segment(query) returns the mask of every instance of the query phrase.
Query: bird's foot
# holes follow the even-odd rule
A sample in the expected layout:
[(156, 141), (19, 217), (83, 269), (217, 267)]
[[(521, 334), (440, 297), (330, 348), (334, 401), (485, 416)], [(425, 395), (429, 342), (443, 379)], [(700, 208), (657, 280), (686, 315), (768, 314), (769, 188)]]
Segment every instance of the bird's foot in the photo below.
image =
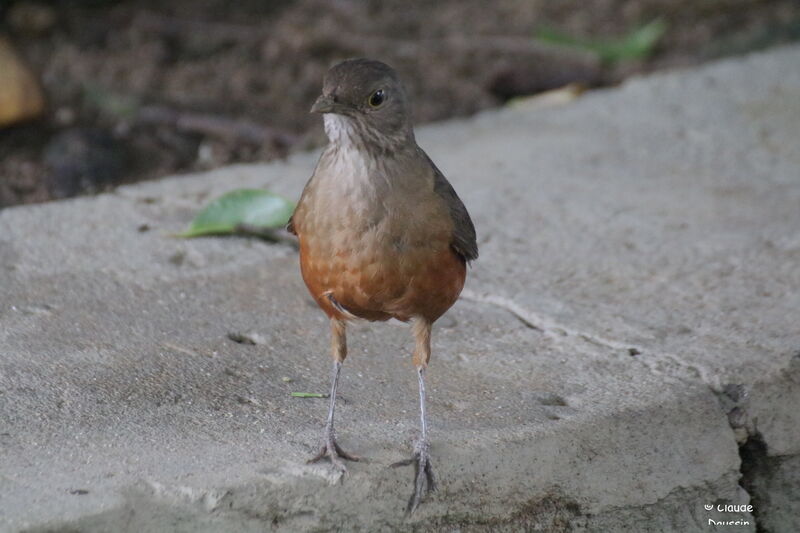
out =
[(347, 469), (344, 464), (343, 460), (347, 460), (356, 462), (362, 459), (357, 456), (344, 451), (337, 443), (334, 436), (330, 433), (326, 438), (319, 452), (313, 457), (306, 462), (309, 464), (318, 462), (324, 458), (328, 457), (333, 468), (339, 472), (340, 476), (347, 474)]
[[(413, 513), (421, 503), (423, 492), (432, 492), (437, 490), (436, 478), (432, 468), (429, 451), (429, 443), (425, 440), (416, 442), (414, 454), (411, 458), (391, 464), (392, 468), (414, 464), (415, 468), (414, 491), (408, 503), (407, 510), (409, 513)], [(427, 491), (423, 490), (427, 484)]]

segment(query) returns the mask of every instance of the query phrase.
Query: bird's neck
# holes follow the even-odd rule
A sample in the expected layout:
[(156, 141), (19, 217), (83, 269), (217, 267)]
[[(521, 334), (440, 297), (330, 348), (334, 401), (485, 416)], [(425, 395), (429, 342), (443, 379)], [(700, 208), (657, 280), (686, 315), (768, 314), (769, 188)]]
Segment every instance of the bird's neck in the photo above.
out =
[(395, 134), (388, 134), (375, 130), (360, 120), (342, 115), (328, 113), (324, 115), (324, 125), (326, 134), (329, 139), (331, 146), (341, 151), (356, 151), (362, 153), (364, 157), (370, 158), (387, 157), (406, 148), (415, 146), (413, 131), (410, 127), (405, 131), (399, 131)]

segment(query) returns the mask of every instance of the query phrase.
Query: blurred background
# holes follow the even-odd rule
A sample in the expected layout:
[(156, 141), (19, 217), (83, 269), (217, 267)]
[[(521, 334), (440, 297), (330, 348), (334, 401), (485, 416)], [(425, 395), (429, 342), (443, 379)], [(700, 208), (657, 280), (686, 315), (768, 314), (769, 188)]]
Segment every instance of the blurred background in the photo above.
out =
[(413, 97), (416, 123), (467, 115), (569, 85), (574, 91), (617, 84), (633, 74), (686, 66), (725, 56), (740, 54), (800, 39), (800, 1), (796, 0), (436, 0), (373, 1), (357, 0), (213, 0), (137, 1), (87, 0), (65, 1), (0, 1), (0, 207), (105, 191), (115, 185), (240, 162), (267, 161), (324, 143), (319, 117), (307, 114), (329, 65), (343, 58), (365, 56), (384, 60), (400, 70)]

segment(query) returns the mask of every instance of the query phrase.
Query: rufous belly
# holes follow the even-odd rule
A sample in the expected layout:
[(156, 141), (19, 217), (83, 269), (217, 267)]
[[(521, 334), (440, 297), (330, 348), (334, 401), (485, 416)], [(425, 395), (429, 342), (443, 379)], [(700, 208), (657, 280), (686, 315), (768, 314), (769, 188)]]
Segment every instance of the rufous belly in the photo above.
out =
[(383, 243), (373, 245), (361, 242), (361, 246), (337, 250), (301, 237), (300, 242), (300, 259), (302, 276), (311, 294), (329, 317), (341, 319), (361, 318), (374, 321), (395, 318), (406, 322), (417, 315), (433, 322), (455, 303), (464, 285), (466, 270), (465, 261), (454, 252), (445, 240), (401, 246)]

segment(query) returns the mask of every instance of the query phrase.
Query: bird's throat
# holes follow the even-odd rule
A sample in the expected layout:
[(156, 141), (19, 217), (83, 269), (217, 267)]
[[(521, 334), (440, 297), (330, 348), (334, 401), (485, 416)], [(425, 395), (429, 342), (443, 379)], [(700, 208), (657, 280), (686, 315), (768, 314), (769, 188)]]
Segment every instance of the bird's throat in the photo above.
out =
[(348, 145), (363, 144), (359, 134), (357, 125), (354, 120), (344, 115), (331, 113), (327, 113), (323, 115), (325, 132), (331, 143), (343, 146)]

